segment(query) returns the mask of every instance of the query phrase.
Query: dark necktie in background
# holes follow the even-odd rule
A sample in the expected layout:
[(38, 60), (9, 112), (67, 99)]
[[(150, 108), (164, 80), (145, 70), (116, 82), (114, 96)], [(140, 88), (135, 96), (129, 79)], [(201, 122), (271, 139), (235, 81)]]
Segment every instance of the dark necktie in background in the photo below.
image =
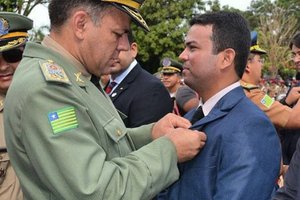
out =
[(113, 81), (112, 82), (111, 81), (105, 89), (105, 91), (107, 94), (111, 94), (110, 93), (114, 87), (117, 83)]
[(202, 106), (199, 106), (195, 112), (191, 120), (192, 125), (193, 124), (198, 121), (204, 117), (204, 112), (203, 114)]

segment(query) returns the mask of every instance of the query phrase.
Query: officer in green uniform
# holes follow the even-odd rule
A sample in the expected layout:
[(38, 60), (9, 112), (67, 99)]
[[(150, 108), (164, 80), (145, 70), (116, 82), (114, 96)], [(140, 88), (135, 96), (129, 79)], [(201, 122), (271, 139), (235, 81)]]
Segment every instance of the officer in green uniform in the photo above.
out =
[(0, 200), (10, 200), (23, 199), (20, 184), (10, 162), (9, 156), (8, 155), (4, 136), (3, 115), (3, 110), (5, 97), (8, 89), (11, 83), (14, 73), (21, 59), (25, 44), (27, 42), (28, 36), (27, 31), (32, 28), (33, 24), (32, 20), (24, 16), (18, 14), (7, 12), (0, 12), (0, 80)]
[(187, 129), (191, 125), (188, 121), (173, 114), (169, 114), (157, 123), (131, 129), (126, 128), (109, 98), (103, 90), (98, 90), (90, 80), (91, 75), (99, 76), (110, 72), (110, 63), (117, 58), (120, 50), (127, 50), (129, 46), (127, 34), (130, 29), (130, 19), (148, 31), (148, 27), (138, 10), (144, 0), (52, 0), (49, 4), (49, 12), (51, 24), (50, 35), (45, 37), (41, 44), (27, 43), (21, 63), (17, 69), (11, 86), (8, 92), (4, 111), (6, 139), (9, 155), (20, 180), (25, 198), (37, 200), (52, 199), (85, 200), (99, 199), (112, 200), (125, 199), (129, 200), (150, 199), (173, 182), (178, 179), (179, 173), (177, 163), (191, 159), (197, 154), (204, 144), (206, 137), (204, 133)]

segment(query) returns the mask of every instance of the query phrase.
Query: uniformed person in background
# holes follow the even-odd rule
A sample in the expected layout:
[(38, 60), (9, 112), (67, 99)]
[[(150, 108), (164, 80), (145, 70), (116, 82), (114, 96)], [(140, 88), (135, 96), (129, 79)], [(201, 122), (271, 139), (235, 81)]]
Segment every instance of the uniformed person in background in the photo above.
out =
[(98, 89), (90, 80), (92, 74), (99, 78), (103, 74), (110, 74), (110, 65), (122, 50), (129, 49), (128, 36), (131, 19), (148, 31), (147, 25), (138, 11), (144, 0), (51, 0), (48, 7), (51, 25), (50, 35), (45, 37), (41, 44), (27, 42), (22, 61), (16, 71), (8, 93), (4, 111), (5, 131), (8, 150), (13, 165), (21, 182), (23, 194), (26, 199), (40, 200), (53, 199), (79, 200), (94, 199), (116, 200), (120, 199), (131, 200), (145, 200), (150, 199), (163, 189), (178, 179), (179, 175), (177, 163), (192, 159), (200, 150), (206, 138), (203, 132), (189, 130), (190, 124), (187, 120), (173, 114), (169, 114), (156, 123), (132, 129), (127, 129), (110, 99), (102, 89)]
[(26, 41), (27, 43), (28, 35), (27, 31), (31, 29), (33, 25), (32, 20), (24, 16), (18, 14), (7, 12), (0, 12), (0, 80), (0, 200), (10, 200), (23, 199), (20, 184), (10, 162), (10, 160), (7, 151), (6, 144), (4, 136), (3, 115), (3, 110), (6, 93), (10, 85), (15, 71), (22, 57), (23, 52)]
[(182, 64), (172, 59), (168, 58), (163, 58), (162, 62), (161, 79), (164, 85), (167, 89), (168, 90), (171, 97), (171, 98), (175, 97), (177, 89), (183, 85), (182, 76), (182, 72), (183, 68)]
[[(262, 91), (258, 85), (261, 79), (261, 74), (264, 60), (262, 56), (266, 55), (266, 51), (261, 48), (260, 47), (257, 42), (257, 32), (253, 31), (251, 33), (252, 44), (250, 49), (250, 53), (245, 71), (241, 79), (241, 83), (247, 96), (259, 107), (265, 112), (277, 129), (278, 128), (300, 128), (300, 101), (298, 101), (300, 94), (300, 87), (294, 87), (290, 92), (286, 98), (284, 104), (277, 101), (272, 98), (267, 94)], [(295, 106), (291, 108), (288, 106), (295, 104)]]
[[(257, 32), (253, 31), (251, 33), (252, 45), (250, 49), (250, 53), (245, 71), (242, 77), (241, 82), (247, 97), (251, 99), (257, 106), (263, 110), (270, 119), (276, 128), (278, 132), (282, 132), (284, 128), (285, 129), (300, 129), (300, 101), (298, 101), (300, 94), (300, 87), (293, 87), (290, 91), (287, 97), (282, 101), (277, 101), (261, 90), (258, 85), (261, 79), (261, 73), (263, 65), (263, 56), (268, 53), (260, 47), (257, 42)], [(287, 154), (289, 154), (290, 149), (295, 149), (296, 143), (297, 142), (293, 141), (293, 147), (289, 147), (290, 145), (286, 138), (288, 137), (280, 133), (281, 137), (283, 159), (282, 162), (281, 174), (284, 175), (288, 167), (291, 157)], [(299, 134), (294, 133), (296, 134), (289, 136), (297, 139)], [(279, 182), (280, 185), (284, 183)]]
[(180, 115), (180, 112), (175, 99), (177, 90), (182, 86), (183, 86), (182, 73), (183, 68), (182, 64), (170, 58), (163, 58), (162, 61), (161, 80), (164, 85), (168, 91), (172, 100), (173, 100), (173, 113), (177, 115)]
[(169, 58), (164, 58), (162, 61), (161, 79), (164, 85), (167, 89), (168, 90), (170, 95), (173, 100), (174, 105), (173, 106), (173, 113), (180, 116), (184, 116), (188, 111), (198, 106), (199, 104), (199, 98), (196, 92), (193, 90), (188, 86), (184, 84), (182, 74), (183, 67), (182, 63), (181, 63)]

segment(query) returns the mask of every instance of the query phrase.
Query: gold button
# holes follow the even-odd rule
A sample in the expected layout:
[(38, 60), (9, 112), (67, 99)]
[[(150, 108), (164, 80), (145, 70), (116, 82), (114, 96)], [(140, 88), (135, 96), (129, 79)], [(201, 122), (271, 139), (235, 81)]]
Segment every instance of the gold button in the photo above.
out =
[(119, 129), (118, 128), (116, 132), (117, 136), (121, 136), (122, 134), (121, 130)]

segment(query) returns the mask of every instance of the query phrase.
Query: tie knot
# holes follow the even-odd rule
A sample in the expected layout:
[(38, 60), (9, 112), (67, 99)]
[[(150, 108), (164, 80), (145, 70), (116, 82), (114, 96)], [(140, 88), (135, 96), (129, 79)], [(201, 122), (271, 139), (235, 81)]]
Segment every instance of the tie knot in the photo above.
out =
[(198, 121), (204, 117), (204, 112), (203, 114), (202, 106), (199, 106), (196, 110), (191, 120), (192, 125), (193, 124)]
[(117, 83), (115, 81), (111, 81), (105, 89), (105, 92), (108, 94), (110, 94), (112, 90), (115, 86)]

